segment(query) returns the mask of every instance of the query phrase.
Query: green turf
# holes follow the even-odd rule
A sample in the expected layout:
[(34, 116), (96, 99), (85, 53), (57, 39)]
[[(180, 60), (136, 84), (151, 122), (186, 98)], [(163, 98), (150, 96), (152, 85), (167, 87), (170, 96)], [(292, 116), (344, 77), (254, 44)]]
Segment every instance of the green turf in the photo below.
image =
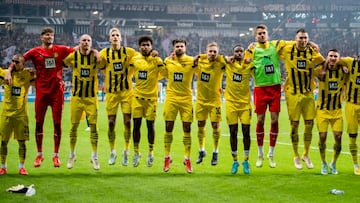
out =
[[(126, 167), (120, 165), (121, 157), (120, 153), (123, 147), (122, 124), (122, 116), (118, 117), (117, 126), (117, 145), (118, 157), (116, 165), (108, 166), (109, 150), (107, 138), (107, 120), (104, 103), (99, 104), (99, 158), (101, 167), (100, 171), (94, 171), (90, 162), (90, 147), (89, 132), (85, 131), (86, 125), (84, 121), (80, 124), (76, 149), (77, 157), (73, 170), (66, 169), (66, 164), (69, 153), (69, 134), (70, 124), (69, 103), (65, 103), (63, 121), (63, 136), (60, 157), (63, 165), (59, 168), (52, 167), (51, 155), (53, 148), (51, 116), (50, 108), (46, 118), (44, 146), (45, 160), (40, 168), (34, 168), (33, 163), (36, 153), (34, 134), (34, 123), (33, 102), (29, 106), (31, 139), (28, 143), (28, 149), (26, 165), (29, 175), (24, 177), (17, 174), (18, 170), (17, 143), (12, 139), (9, 145), (8, 166), (8, 174), (0, 177), (0, 202), (7, 202), (161, 202), (356, 202), (360, 200), (358, 189), (360, 177), (353, 175), (353, 168), (348, 146), (348, 137), (344, 133), (343, 140), (343, 151), (338, 162), (339, 175), (320, 175), (320, 156), (317, 148), (318, 134), (315, 126), (313, 131), (314, 135), (310, 155), (316, 168), (310, 170), (306, 169), (300, 170), (295, 169), (293, 165), (293, 155), (289, 135), (289, 123), (284, 102), (280, 118), (280, 133), (275, 153), (277, 167), (273, 169), (268, 167), (266, 159), (263, 168), (256, 168), (255, 164), (257, 152), (255, 136), (255, 125), (251, 125), (251, 135), (252, 139), (250, 159), (251, 175), (244, 175), (240, 165), (238, 174), (231, 176), (230, 171), (232, 160), (230, 152), (228, 130), (225, 117), (221, 123), (221, 135), (219, 161), (217, 166), (210, 166), (212, 142), (210, 125), (207, 123), (207, 149), (208, 155), (202, 164), (196, 165), (195, 161), (197, 156), (198, 146), (196, 135), (197, 128), (195, 121), (192, 125), (192, 154), (193, 174), (187, 174), (182, 163), (183, 159), (182, 129), (179, 120), (175, 124), (172, 154), (173, 162), (168, 173), (162, 172), (164, 148), (163, 140), (164, 130), (164, 122), (162, 118), (162, 104), (159, 104), (156, 126), (155, 161), (153, 168), (146, 167), (147, 142), (145, 125), (143, 126), (140, 150), (143, 156), (139, 168), (134, 168), (131, 164)], [(26, 197), (21, 194), (12, 194), (5, 191), (9, 187), (18, 184), (35, 185), (36, 195), (31, 197)], [(329, 190), (334, 188), (344, 190), (345, 195), (335, 195), (329, 194)], [(333, 142), (332, 134), (329, 133), (327, 146), (331, 151)], [(239, 147), (239, 153), (241, 159), (243, 147), (240, 132)], [(332, 154), (328, 151), (327, 155), (329, 162)], [(269, 115), (265, 130), (268, 131)], [(255, 124), (255, 114), (251, 123)], [(268, 141), (264, 151), (268, 151)], [(298, 150), (303, 151), (302, 144)], [(268, 135), (264, 138), (268, 140)]]

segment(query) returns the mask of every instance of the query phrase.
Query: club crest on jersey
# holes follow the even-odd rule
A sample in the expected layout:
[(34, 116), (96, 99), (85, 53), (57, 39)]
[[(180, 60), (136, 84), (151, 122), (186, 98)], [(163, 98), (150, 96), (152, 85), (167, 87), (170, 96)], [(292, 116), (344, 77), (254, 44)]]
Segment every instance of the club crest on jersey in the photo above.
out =
[(268, 64), (270, 65), (265, 65), (265, 73), (268, 74), (273, 74), (275, 72), (274, 67), (272, 64)]
[(21, 88), (19, 87), (15, 87), (13, 86), (11, 90), (12, 97), (13, 96), (20, 96), (21, 94)]
[(201, 75), (201, 81), (208, 82), (210, 81), (210, 74), (202, 72)]
[(139, 71), (138, 74), (138, 79), (141, 80), (147, 80), (147, 71)]
[(306, 69), (306, 60), (297, 60), (297, 69)]
[(328, 89), (331, 90), (337, 90), (338, 88), (338, 83), (336, 82), (329, 82), (328, 85)]
[(114, 64), (113, 62), (113, 67), (115, 72), (120, 71), (124, 70), (123, 69), (122, 63), (120, 62), (115, 62)]
[(357, 76), (356, 79), (356, 84), (359, 85), (360, 85), (360, 76)]
[(90, 77), (90, 69), (81, 68), (80, 71), (80, 76), (83, 77)]
[(57, 58), (59, 55), (57, 52), (54, 52), (54, 58)]
[(242, 74), (240, 74), (234, 73), (233, 77), (233, 81), (236, 82), (241, 82), (242, 80)]
[(174, 78), (172, 79), (176, 82), (182, 82), (183, 80), (183, 73), (174, 73)]

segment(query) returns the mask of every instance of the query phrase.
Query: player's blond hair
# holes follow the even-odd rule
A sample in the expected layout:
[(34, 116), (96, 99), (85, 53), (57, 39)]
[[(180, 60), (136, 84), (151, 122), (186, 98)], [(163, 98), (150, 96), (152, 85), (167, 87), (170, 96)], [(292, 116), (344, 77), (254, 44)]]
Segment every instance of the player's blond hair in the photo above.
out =
[(111, 36), (111, 33), (115, 31), (119, 32), (120, 36), (121, 34), (121, 33), (119, 29), (117, 28), (111, 28), (109, 31), (109, 36)]
[(207, 44), (207, 48), (212, 47), (217, 47), (217, 49), (219, 49), (218, 44), (215, 42), (211, 42)]

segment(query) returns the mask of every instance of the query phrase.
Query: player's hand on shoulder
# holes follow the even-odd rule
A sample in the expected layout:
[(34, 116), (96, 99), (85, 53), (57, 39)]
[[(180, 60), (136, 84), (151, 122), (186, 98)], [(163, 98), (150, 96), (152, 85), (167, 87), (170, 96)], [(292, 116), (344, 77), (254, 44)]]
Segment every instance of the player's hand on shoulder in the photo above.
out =
[(234, 56), (225, 56), (225, 59), (227, 63), (233, 63), (234, 61)]
[(4, 80), (7, 85), (11, 85), (12, 83), (12, 81), (11, 70), (8, 69), (5, 74)]
[(256, 44), (255, 42), (251, 42), (248, 47), (247, 49), (250, 50), (254, 49)]
[(97, 62), (101, 61), (101, 57), (99, 51), (95, 49), (92, 49), (93, 52), (96, 59), (96, 61), (99, 61)]
[(324, 69), (318, 74), (317, 78), (321, 81), (324, 81), (325, 80), (326, 70)]
[(156, 50), (151, 50), (151, 56), (155, 57), (159, 56), (159, 52)]
[(200, 55), (196, 55), (194, 58), (194, 65), (197, 66), (200, 58)]

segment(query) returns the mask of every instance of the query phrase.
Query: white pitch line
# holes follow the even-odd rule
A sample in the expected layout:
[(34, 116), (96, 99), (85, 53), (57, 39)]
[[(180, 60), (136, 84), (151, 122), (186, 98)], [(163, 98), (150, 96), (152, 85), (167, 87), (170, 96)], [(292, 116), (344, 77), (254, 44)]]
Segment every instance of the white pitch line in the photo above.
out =
[[(292, 143), (282, 142), (277, 141), (276, 144), (288, 146), (292, 146)], [(347, 151), (341, 151), (341, 154), (351, 155), (351, 153)], [(317, 150), (319, 150), (318, 147), (315, 147), (311, 146), (310, 149)], [(227, 137), (231, 136), (228, 134), (221, 134), (221, 136)], [(333, 150), (329, 149), (325, 150), (328, 152), (333, 152)], [(264, 142), (269, 143), (269, 141), (264, 139)], [(251, 140), (256, 141), (256, 139), (255, 138), (251, 138)], [(304, 147), (304, 145), (297, 145), (300, 147)], [(243, 138), (242, 136), (238, 136), (238, 138)], [(284, 134), (286, 133), (281, 133)], [(360, 155), (359, 153), (358, 155)]]

